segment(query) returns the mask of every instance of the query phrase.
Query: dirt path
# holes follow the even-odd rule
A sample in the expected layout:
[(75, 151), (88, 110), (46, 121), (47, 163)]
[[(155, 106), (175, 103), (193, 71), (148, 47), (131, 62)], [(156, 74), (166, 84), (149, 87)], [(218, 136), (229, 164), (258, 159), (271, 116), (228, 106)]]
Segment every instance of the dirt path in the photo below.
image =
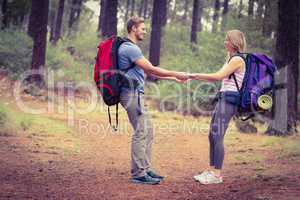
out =
[[(165, 181), (155, 186), (136, 185), (129, 182), (129, 155), (130, 137), (126, 135), (118, 135), (109, 135), (103, 138), (96, 136), (77, 135), (81, 142), (80, 153), (68, 154), (59, 149), (50, 149), (39, 145), (39, 141), (45, 142), (53, 136), (44, 137), (38, 136), (29, 137), (25, 135), (11, 136), (2, 136), (0, 140), (0, 186), (1, 190), (0, 199), (104, 199), (235, 199), (277, 199), (296, 200), (300, 193), (300, 181), (299, 164), (294, 164), (290, 161), (268, 159), (265, 164), (272, 174), (257, 176), (255, 165), (247, 164), (238, 165), (228, 160), (225, 171), (225, 184), (204, 186), (193, 181), (192, 176), (205, 167), (207, 162), (207, 147), (206, 136), (200, 135), (186, 136), (174, 135), (176, 136), (156, 135), (156, 141), (154, 145), (154, 165), (159, 172), (166, 176)], [(55, 140), (65, 140), (66, 143), (71, 141), (59, 135)], [(235, 149), (229, 147), (229, 152)]]
[[(261, 200), (298, 200), (300, 195), (300, 153), (286, 157), (278, 157), (277, 146), (268, 147), (261, 142), (266, 136), (254, 135), (244, 135), (236, 133), (232, 128), (226, 139), (226, 156), (224, 174), (224, 184), (204, 186), (194, 181), (192, 177), (200, 171), (206, 168), (208, 161), (208, 143), (206, 134), (184, 134), (180, 128), (166, 135), (164, 131), (156, 131), (153, 155), (153, 165), (158, 172), (167, 178), (159, 185), (152, 186), (146, 185), (138, 185), (130, 183), (130, 134), (108, 133), (102, 135), (90, 134), (84, 134), (75, 127), (73, 134), (42, 134), (38, 133), (0, 134), (0, 199), (94, 199), (105, 200), (134, 199), (132, 200), (150, 199), (229, 200), (237, 199), (242, 200), (246, 199)], [(106, 112), (96, 117), (98, 122), (106, 121)], [(61, 116), (52, 114), (51, 118), (60, 122), (66, 120)], [(161, 117), (159, 113), (155, 123), (166, 122), (165, 116)], [(181, 121), (185, 117), (177, 116), (171, 119)], [(208, 119), (203, 119), (202, 123), (207, 124)], [(124, 123), (125, 118), (124, 112), (121, 117)], [(295, 140), (300, 141), (299, 136), (295, 136)], [(96, 121), (91, 116), (90, 121)]]

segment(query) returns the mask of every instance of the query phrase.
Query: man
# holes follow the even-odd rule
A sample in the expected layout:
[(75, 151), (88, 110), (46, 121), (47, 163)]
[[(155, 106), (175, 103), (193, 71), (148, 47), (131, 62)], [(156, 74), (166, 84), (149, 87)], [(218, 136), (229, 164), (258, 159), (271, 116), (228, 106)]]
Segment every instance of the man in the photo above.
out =
[(128, 84), (122, 87), (121, 92), (121, 105), (126, 109), (129, 120), (134, 129), (134, 133), (132, 137), (131, 152), (131, 169), (132, 181), (133, 183), (154, 184), (158, 184), (164, 177), (155, 173), (151, 166), (151, 157), (153, 137), (153, 131), (152, 124), (144, 105), (144, 96), (145, 73), (149, 75), (151, 74), (159, 78), (170, 80), (174, 80), (182, 83), (188, 79), (188, 75), (183, 72), (178, 72), (166, 70), (158, 67), (154, 67), (143, 55), (140, 49), (137, 45), (137, 42), (143, 40), (146, 33), (145, 25), (143, 19), (136, 17), (132, 17), (127, 24), (128, 37), (127, 35), (128, 42), (124, 42), (119, 48), (118, 53), (118, 58), (119, 68), (125, 72), (126, 76), (132, 84)]

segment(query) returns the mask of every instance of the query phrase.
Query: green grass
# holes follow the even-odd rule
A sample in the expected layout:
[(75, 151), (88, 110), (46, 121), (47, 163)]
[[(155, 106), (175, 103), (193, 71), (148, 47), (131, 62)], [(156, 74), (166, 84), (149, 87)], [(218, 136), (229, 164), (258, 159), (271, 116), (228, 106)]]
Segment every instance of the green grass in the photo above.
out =
[(280, 150), (278, 153), (278, 159), (290, 159), (294, 160), (298, 162), (300, 162), (300, 140), (299, 136), (293, 136), (294, 139), (285, 140), (287, 139), (286, 138), (282, 138), (286, 141), (282, 141)]
[[(40, 144), (40, 145), (51, 151), (56, 150), (62, 150), (65, 155), (75, 154), (80, 153), (80, 140), (74, 136), (75, 133), (73, 128), (67, 126), (66, 122), (61, 121), (49, 118), (45, 116), (39, 115), (30, 114), (18, 111), (11, 107), (0, 102), (0, 115), (4, 122), (0, 126), (0, 136), (17, 136), (24, 135), (29, 138), (33, 141)], [(67, 143), (65, 140), (71, 141)], [(67, 152), (67, 154), (64, 153)]]
[(8, 120), (9, 118), (7, 126), (11, 128), (14, 128), (17, 132), (21, 132), (26, 131), (26, 134), (33, 134), (33, 133), (41, 135), (46, 135), (50, 134), (52, 135), (65, 134), (69, 134), (73, 132), (73, 130), (65, 125), (64, 123), (56, 120), (50, 119), (44, 116), (25, 113), (16, 111), (10, 108), (7, 108)]
[(262, 141), (262, 142), (261, 146), (264, 147), (272, 147), (270, 148), (278, 147), (280, 145), (284, 142), (284, 138), (277, 137), (273, 136), (268, 136), (270, 137), (265, 137)]
[(284, 159), (288, 159), (292, 160), (296, 162), (300, 162), (300, 136), (296, 135), (288, 137), (280, 137), (264, 135), (260, 134), (256, 135), (241, 134), (235, 131), (226, 134), (225, 141), (225, 145), (228, 149), (232, 155), (234, 159), (233, 164), (243, 165), (254, 164), (255, 168), (254, 170), (261, 173), (265, 171), (266, 167), (264, 166), (265, 160), (274, 158), (279, 160)]
[(7, 121), (7, 111), (4, 105), (2, 104), (0, 104), (0, 127), (2, 128), (6, 125)]
[(234, 156), (235, 160), (237, 164), (257, 164), (262, 162), (265, 158), (264, 156), (258, 153), (252, 152), (245, 152), (243, 153), (236, 153)]

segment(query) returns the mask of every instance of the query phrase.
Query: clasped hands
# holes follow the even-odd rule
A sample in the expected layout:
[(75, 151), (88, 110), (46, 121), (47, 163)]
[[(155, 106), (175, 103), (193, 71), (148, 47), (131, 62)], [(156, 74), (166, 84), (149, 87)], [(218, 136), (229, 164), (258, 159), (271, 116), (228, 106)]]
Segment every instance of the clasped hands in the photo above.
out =
[(178, 72), (177, 71), (174, 77), (176, 82), (181, 83), (185, 83), (190, 79), (195, 79), (197, 75), (196, 73), (179, 72)]

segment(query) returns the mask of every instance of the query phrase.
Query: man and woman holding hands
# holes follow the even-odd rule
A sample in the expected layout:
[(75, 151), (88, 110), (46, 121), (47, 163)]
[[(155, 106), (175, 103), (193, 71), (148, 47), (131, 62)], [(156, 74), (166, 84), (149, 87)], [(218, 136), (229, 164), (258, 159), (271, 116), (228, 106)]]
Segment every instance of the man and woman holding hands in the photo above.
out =
[(240, 30), (232, 30), (227, 32), (224, 42), (224, 46), (227, 53), (226, 62), (220, 70), (214, 73), (189, 73), (172, 71), (153, 66), (143, 55), (141, 50), (137, 45), (138, 42), (143, 40), (146, 33), (145, 23), (143, 19), (136, 17), (132, 17), (127, 24), (128, 37), (127, 35), (128, 42), (124, 42), (118, 49), (118, 59), (120, 70), (130, 68), (125, 75), (136, 82), (138, 87), (132, 88), (124, 86), (121, 90), (121, 104), (127, 112), (129, 120), (134, 130), (132, 137), (131, 148), (131, 174), (133, 183), (150, 184), (159, 184), (164, 177), (156, 173), (151, 166), (151, 157), (153, 137), (153, 130), (151, 120), (144, 105), (144, 94), (145, 74), (154, 76), (160, 79), (176, 81), (180, 83), (184, 83), (189, 79), (208, 81), (222, 81), (222, 85), (220, 91), (220, 97), (213, 111), (209, 134), (210, 154), (210, 161), (208, 169), (193, 178), (203, 184), (223, 183), (221, 172), (224, 158), (224, 136), (230, 120), (237, 111), (237, 106), (226, 102), (222, 95), (225, 91), (238, 92), (234, 80), (228, 78), (233, 72), (236, 77), (238, 85), (241, 87), (245, 71), (245, 61), (239, 56), (235, 55), (246, 51), (246, 43), (244, 35)]

